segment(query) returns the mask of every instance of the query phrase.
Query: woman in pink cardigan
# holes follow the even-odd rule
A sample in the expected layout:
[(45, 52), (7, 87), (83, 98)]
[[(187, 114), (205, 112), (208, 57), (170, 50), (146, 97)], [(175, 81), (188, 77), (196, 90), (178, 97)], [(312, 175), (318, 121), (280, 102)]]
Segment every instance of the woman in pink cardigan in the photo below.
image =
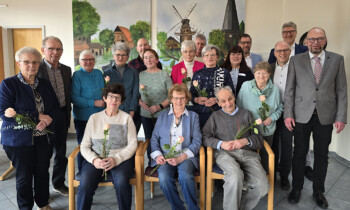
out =
[(178, 83), (179, 84), (183, 83), (183, 78), (188, 78), (185, 83), (189, 88), (190, 86), (191, 80), (193, 76), (194, 72), (203, 68), (204, 67), (204, 63), (195, 60), (195, 56), (196, 48), (195, 43), (191, 40), (186, 40), (182, 42), (181, 47), (181, 51), (184, 61), (181, 62), (177, 64), (172, 67), (171, 77), (173, 81), (173, 85), (174, 84)]

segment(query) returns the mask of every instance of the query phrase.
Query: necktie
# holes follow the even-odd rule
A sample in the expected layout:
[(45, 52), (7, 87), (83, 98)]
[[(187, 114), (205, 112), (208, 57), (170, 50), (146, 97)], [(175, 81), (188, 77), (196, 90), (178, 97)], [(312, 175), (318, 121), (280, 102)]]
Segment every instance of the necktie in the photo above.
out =
[(313, 58), (315, 62), (314, 69), (314, 75), (317, 85), (319, 82), (321, 77), (322, 71), (322, 65), (320, 61), (320, 58), (316, 56), (313, 57)]

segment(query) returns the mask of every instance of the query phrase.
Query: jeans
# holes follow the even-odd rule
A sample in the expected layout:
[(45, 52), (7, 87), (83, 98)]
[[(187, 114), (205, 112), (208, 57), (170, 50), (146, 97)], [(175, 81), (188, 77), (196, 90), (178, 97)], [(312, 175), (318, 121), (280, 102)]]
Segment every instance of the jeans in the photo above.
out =
[[(152, 133), (154, 129), (157, 119), (158, 118), (151, 119), (153, 118), (149, 118), (143, 117), (141, 115), (141, 119), (145, 135), (145, 139), (151, 139), (152, 135)], [(150, 143), (147, 148), (147, 156), (149, 161), (148, 162), (149, 167), (151, 164), (151, 158), (150, 156), (151, 152), (151, 148)]]
[[(115, 190), (118, 203), (119, 210), (130, 210), (132, 201), (132, 188), (129, 182), (133, 172), (135, 160), (133, 156), (131, 159), (126, 160), (117, 166), (107, 172), (111, 174), (111, 175)], [(84, 210), (91, 209), (93, 197), (100, 181), (105, 178), (102, 175), (104, 171), (101, 169), (96, 169), (92, 164), (88, 162), (84, 158), (82, 165), (80, 184), (78, 189), (77, 208), (79, 210)]]
[(68, 131), (68, 126), (66, 116), (66, 110), (65, 108), (61, 108), (58, 115), (57, 114), (55, 132), (54, 147), (53, 147), (55, 155), (54, 156), (54, 160), (52, 178), (52, 183), (54, 188), (59, 188), (63, 186), (65, 181), (65, 177), (68, 160), (66, 156), (66, 143)]
[(11, 161), (16, 170), (16, 179), (17, 201), (19, 209), (24, 210), (32, 210), (35, 201), (38, 207), (43, 207), (48, 205), (49, 197), (49, 172), (50, 160), (52, 156), (52, 146), (49, 142), (47, 136), (34, 137), (34, 145), (30, 146), (8, 146), (4, 145), (3, 147), (8, 157)]
[[(82, 141), (84, 134), (87, 122), (88, 121), (83, 121), (74, 119), (74, 127), (75, 125), (77, 139), (78, 145), (80, 145)], [(77, 156), (78, 168), (79, 173), (81, 170), (83, 158), (80, 152), (79, 152)]]
[(167, 163), (165, 165), (161, 165), (158, 169), (160, 187), (165, 195), (167, 199), (170, 203), (172, 207), (172, 210), (185, 210), (184, 204), (182, 200), (180, 199), (179, 194), (175, 182), (176, 181), (175, 176), (176, 172), (178, 173), (179, 181), (185, 201), (188, 205), (188, 209), (194, 210), (199, 209), (197, 205), (196, 190), (196, 184), (194, 180), (194, 175), (195, 167), (191, 161), (188, 159), (175, 166), (172, 166)]

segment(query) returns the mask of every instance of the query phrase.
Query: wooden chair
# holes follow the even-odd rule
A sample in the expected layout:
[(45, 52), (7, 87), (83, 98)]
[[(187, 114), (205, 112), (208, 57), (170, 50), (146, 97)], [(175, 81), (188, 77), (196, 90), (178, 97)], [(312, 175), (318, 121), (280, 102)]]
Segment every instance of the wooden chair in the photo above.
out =
[[(196, 183), (199, 183), (200, 200), (199, 205), (200, 209), (203, 210), (205, 209), (205, 155), (204, 148), (202, 145), (199, 152), (200, 155), (199, 160), (200, 165), (199, 170), (200, 171), (196, 171), (194, 175), (195, 175), (194, 179)], [(159, 182), (158, 173), (157, 171), (155, 172), (150, 176), (149, 177), (150, 172), (154, 169), (153, 168), (148, 166), (145, 171), (144, 168), (144, 164), (141, 164), (141, 168), (142, 176), (141, 174), (142, 180), (142, 187), (144, 187), (144, 182), (151, 182), (151, 198), (153, 198), (154, 188), (154, 182)], [(143, 153), (141, 162), (143, 163), (144, 161), (144, 155), (150, 142), (150, 139), (147, 139), (144, 144), (143, 146), (142, 155)], [(141, 191), (141, 195), (142, 203), (144, 200), (144, 189), (142, 189)], [(145, 208), (142, 204), (142, 210)]]
[(10, 161), (10, 166), (0, 177), (0, 181), (2, 181), (6, 179), (8, 175), (10, 175), (14, 170), (15, 172), (15, 169), (13, 165), (12, 166), (12, 161)]
[[(211, 210), (212, 204), (212, 199), (214, 187), (214, 180), (217, 179), (222, 179), (225, 177), (222, 173), (222, 171), (218, 166), (214, 165), (214, 162), (213, 149), (209, 147), (207, 147), (207, 177), (206, 206), (206, 210)], [(268, 143), (264, 140), (264, 146), (268, 154), (269, 169), (269, 173), (267, 176), (270, 186), (270, 188), (268, 192), (268, 196), (267, 209), (269, 210), (273, 210), (274, 185), (274, 154), (271, 148)], [(214, 167), (214, 172), (213, 170)]]
[[(141, 210), (141, 207), (143, 207), (143, 200), (139, 199), (141, 195), (140, 190), (143, 190), (141, 179), (141, 163), (144, 164), (141, 161), (141, 153), (143, 146), (143, 141), (138, 141), (138, 145), (135, 157), (135, 176), (130, 179), (130, 184), (135, 186), (135, 210)], [(79, 187), (80, 181), (76, 179), (75, 174), (75, 159), (78, 154), (80, 150), (80, 146), (77, 146), (71, 154), (69, 155), (68, 160), (68, 167), (69, 199), (69, 210), (75, 210), (76, 206), (75, 201), (75, 188)], [(106, 181), (101, 181), (98, 186), (113, 186), (113, 183), (110, 178)]]

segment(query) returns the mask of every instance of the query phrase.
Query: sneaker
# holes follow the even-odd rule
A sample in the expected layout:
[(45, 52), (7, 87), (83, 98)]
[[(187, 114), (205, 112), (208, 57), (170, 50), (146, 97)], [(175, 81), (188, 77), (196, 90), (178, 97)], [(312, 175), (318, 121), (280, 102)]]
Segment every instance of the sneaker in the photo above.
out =
[(38, 206), (37, 210), (53, 210), (51, 206), (50, 205), (46, 205), (46, 206), (39, 208)]
[(67, 186), (63, 185), (63, 186), (57, 188), (53, 187), (53, 191), (58, 193), (64, 196), (68, 196), (69, 195), (69, 191)]

